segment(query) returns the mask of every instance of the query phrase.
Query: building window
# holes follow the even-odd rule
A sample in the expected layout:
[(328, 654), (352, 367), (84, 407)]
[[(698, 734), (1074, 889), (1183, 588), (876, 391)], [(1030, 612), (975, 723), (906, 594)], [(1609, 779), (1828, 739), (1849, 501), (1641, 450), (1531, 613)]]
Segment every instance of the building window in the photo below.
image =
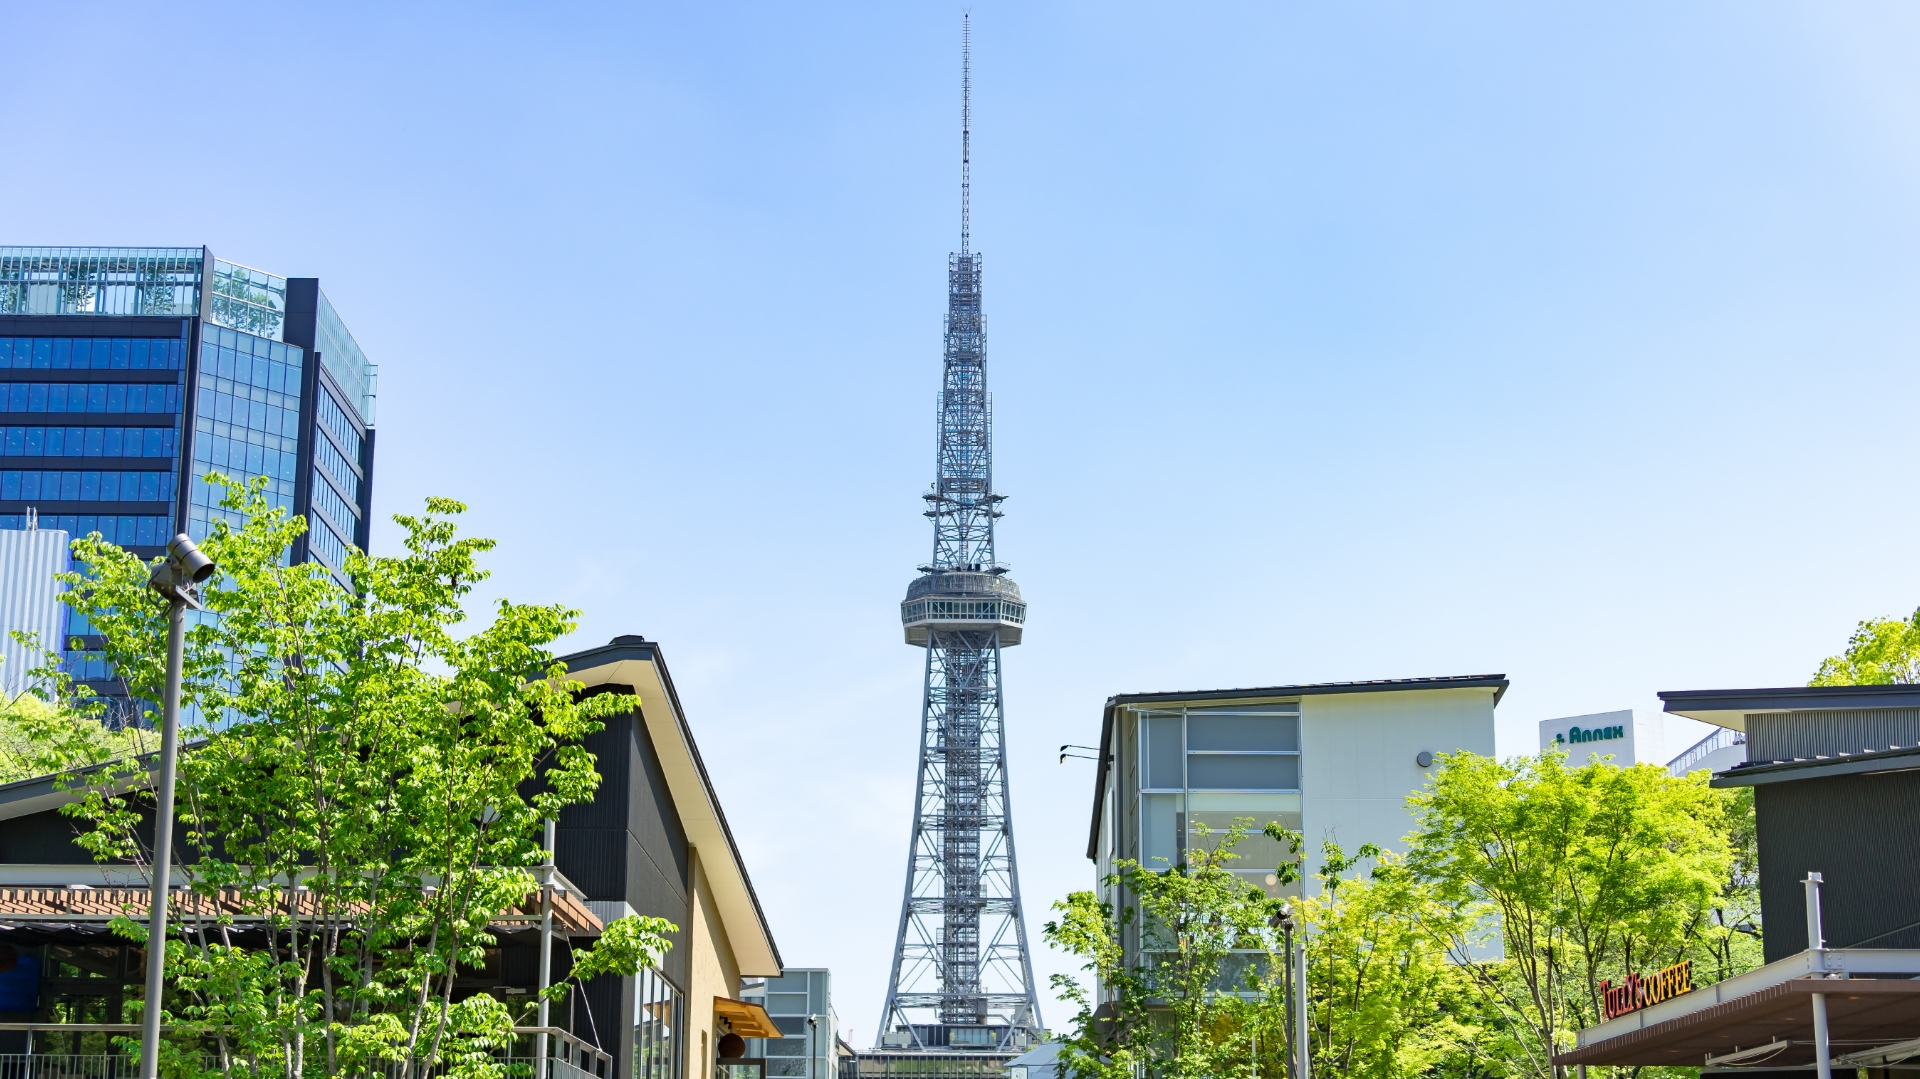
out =
[(268, 477), (265, 495), (271, 505), (292, 512), (296, 487), (301, 382), (305, 353), (300, 347), (211, 326), (202, 337), (195, 409), (195, 432), (189, 503), (189, 533), (204, 538), (213, 520), (225, 518), (238, 529), (244, 518), (218, 506), (224, 493), (209, 486), (202, 477), (216, 471), (240, 481)]
[(684, 1037), (686, 1017), (682, 993), (655, 970), (647, 969), (636, 976), (633, 1079), (682, 1079), (684, 1062), (681, 1047)]
[(185, 342), (175, 339), (113, 338), (0, 338), (0, 369), (34, 369), (51, 370), (74, 369), (109, 370), (180, 370)]
[(1263, 834), (1262, 829), (1271, 822), (1296, 831), (1300, 828), (1301, 794), (1300, 710), (1297, 702), (1240, 706), (1213, 706), (1137, 712), (1140, 861), (1148, 869), (1166, 869), (1185, 862), (1190, 847), (1217, 848), (1236, 821), (1251, 819), (1251, 830), (1234, 846), (1233, 872), (1271, 894), (1296, 893), (1299, 886), (1281, 887), (1274, 869), (1291, 854), (1286, 845)]

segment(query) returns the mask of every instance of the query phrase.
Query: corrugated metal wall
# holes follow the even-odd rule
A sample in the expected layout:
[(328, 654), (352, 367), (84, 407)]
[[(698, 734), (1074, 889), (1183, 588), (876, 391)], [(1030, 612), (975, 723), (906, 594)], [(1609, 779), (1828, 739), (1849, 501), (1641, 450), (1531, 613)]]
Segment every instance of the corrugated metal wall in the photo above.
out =
[(9, 697), (20, 694), (32, 683), (27, 672), (40, 664), (40, 656), (30, 653), (15, 642), (12, 635), (15, 631), (38, 633), (41, 649), (63, 649), (66, 609), (57, 599), (61, 587), (52, 575), (68, 569), (68, 533), (57, 530), (0, 530), (0, 661), (0, 687)]
[(1747, 714), (1748, 759), (1752, 761), (1781, 760), (1887, 750), (1892, 747), (1911, 748), (1920, 744), (1920, 708), (1901, 709), (1845, 709)]
[(1913, 856), (1915, 836), (1920, 834), (1920, 771), (1773, 782), (1755, 788), (1765, 955), (1769, 963), (1806, 948), (1804, 880), (1810, 870), (1823, 874), (1822, 904), (1825, 934), (1830, 947), (1920, 948), (1920, 860)]

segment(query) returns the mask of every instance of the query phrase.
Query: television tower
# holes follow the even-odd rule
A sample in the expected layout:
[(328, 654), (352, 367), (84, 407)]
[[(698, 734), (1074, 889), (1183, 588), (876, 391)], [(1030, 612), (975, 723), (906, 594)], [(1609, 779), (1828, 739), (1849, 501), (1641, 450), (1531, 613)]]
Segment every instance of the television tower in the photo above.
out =
[(1001, 649), (1019, 644), (1026, 612), (1018, 588), (994, 554), (994, 523), (1004, 496), (992, 492), (991, 399), (986, 387), (984, 322), (981, 311), (981, 257), (970, 248), (970, 26), (963, 21), (960, 251), (949, 258), (949, 309), (946, 316), (935, 482), (924, 496), (934, 528), (933, 556), (909, 587), (901, 609), (906, 643), (926, 650), (916, 807), (893, 965), (878, 1041), (882, 1047), (1020, 1049), (1039, 1041), (1042, 1029), (1022, 913), (1008, 791), (1000, 667)]

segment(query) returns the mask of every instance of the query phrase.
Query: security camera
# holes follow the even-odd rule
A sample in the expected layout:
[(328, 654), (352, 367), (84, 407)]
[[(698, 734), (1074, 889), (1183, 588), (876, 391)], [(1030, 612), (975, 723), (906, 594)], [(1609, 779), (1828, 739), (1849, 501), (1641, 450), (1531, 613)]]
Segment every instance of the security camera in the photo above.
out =
[(203, 582), (212, 575), (216, 567), (212, 559), (199, 549), (186, 533), (180, 533), (168, 545), (168, 561), (178, 577), (195, 584)]

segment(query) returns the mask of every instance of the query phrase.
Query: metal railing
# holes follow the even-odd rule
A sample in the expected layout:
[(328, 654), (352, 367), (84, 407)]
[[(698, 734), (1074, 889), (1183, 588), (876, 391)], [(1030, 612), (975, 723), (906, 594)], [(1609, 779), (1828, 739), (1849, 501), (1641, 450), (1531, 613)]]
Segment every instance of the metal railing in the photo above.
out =
[[(36, 1035), (100, 1033), (135, 1037), (141, 1029), (137, 1024), (105, 1024), (0, 1023), (0, 1031), (26, 1033), (26, 1052), (0, 1054), (0, 1079), (138, 1079), (139, 1069), (131, 1055), (122, 1053), (50, 1053), (34, 1051)], [(549, 1079), (615, 1079), (614, 1057), (608, 1052), (573, 1035), (562, 1027), (513, 1027), (515, 1034), (527, 1040), (540, 1033), (549, 1035)], [(535, 1056), (514, 1054), (503, 1058), (516, 1075), (535, 1076), (539, 1073)], [(395, 1063), (375, 1071), (391, 1079), (404, 1079), (405, 1066)], [(414, 1072), (415, 1079), (441, 1070)]]
[(1745, 735), (1729, 728), (1717, 728), (1669, 763), (1668, 768), (1670, 774), (1676, 777), (1684, 777), (1699, 762), (1718, 750), (1746, 743)]

